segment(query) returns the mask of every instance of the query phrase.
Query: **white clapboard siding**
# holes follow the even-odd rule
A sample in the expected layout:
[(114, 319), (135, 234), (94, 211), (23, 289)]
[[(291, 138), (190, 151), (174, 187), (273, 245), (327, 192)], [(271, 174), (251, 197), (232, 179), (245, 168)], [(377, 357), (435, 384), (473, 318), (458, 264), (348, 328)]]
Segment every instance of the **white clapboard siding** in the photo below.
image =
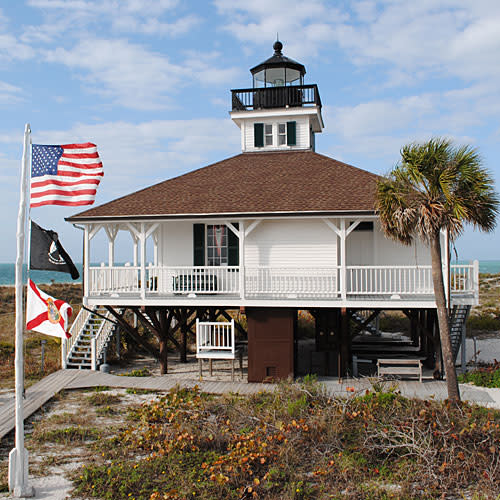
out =
[(328, 267), (337, 265), (336, 235), (321, 221), (306, 221), (302, 220), (288, 221), (264, 221), (250, 234), (245, 243), (245, 265), (249, 267), (267, 266), (286, 267)]
[[(283, 116), (264, 119), (255, 119), (252, 121), (246, 121), (244, 128), (244, 151), (280, 150), (301, 149), (305, 149), (310, 147), (309, 117), (293, 116)], [(277, 146), (277, 123), (285, 123), (289, 121), (296, 121), (296, 146)], [(261, 148), (254, 148), (254, 123), (273, 124), (273, 131), (274, 135), (273, 146), (265, 146)]]
[[(427, 265), (431, 264), (430, 253), (429, 248), (417, 238), (413, 244), (409, 246), (402, 245), (384, 236), (380, 229), (378, 221), (374, 224), (374, 242), (373, 246), (374, 260), (373, 264), (378, 265)], [(364, 261), (358, 264), (365, 264)]]
[(161, 258), (161, 263), (165, 266), (193, 266), (193, 223), (189, 221), (170, 221), (162, 224), (162, 238), (160, 246)]

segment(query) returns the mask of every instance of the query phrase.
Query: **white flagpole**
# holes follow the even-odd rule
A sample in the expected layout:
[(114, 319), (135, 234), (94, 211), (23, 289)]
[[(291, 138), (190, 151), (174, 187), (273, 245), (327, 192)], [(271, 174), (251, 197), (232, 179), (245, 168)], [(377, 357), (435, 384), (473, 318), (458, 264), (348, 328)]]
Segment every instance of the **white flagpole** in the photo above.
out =
[(17, 252), (15, 274), (16, 300), (16, 326), (15, 349), (15, 448), (9, 453), (9, 489), (14, 497), (30, 497), (34, 496), (34, 490), (28, 483), (28, 453), (24, 446), (24, 427), (23, 404), (24, 380), (23, 335), (25, 324), (23, 308), (23, 278), (22, 274), (25, 243), (26, 209), (27, 182), (28, 178), (27, 174), (30, 155), (31, 137), (30, 125), (26, 124), (25, 128), (23, 154), (21, 172), (21, 179), (19, 209), (17, 223)]

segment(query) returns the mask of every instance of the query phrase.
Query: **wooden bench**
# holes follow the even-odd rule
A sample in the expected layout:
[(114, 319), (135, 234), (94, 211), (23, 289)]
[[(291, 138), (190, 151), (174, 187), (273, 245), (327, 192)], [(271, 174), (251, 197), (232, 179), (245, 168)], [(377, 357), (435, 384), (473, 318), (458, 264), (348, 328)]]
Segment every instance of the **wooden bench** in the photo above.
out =
[(377, 359), (378, 376), (388, 375), (399, 376), (418, 376), (421, 383), (422, 381), (422, 364), (420, 359), (385, 359)]

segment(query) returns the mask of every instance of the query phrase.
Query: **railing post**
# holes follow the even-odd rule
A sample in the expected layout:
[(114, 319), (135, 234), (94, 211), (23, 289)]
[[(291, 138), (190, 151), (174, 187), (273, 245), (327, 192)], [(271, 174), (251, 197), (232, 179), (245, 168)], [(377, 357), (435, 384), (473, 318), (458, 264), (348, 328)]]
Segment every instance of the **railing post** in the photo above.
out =
[(479, 261), (474, 259), (473, 264), (473, 284), (472, 284), (474, 292), (474, 296), (475, 300), (479, 301)]
[(97, 371), (97, 340), (95, 337), (91, 339), (91, 369), (95, 371), (96, 369)]
[(61, 368), (66, 370), (67, 366), (67, 339), (63, 338), (61, 340)]

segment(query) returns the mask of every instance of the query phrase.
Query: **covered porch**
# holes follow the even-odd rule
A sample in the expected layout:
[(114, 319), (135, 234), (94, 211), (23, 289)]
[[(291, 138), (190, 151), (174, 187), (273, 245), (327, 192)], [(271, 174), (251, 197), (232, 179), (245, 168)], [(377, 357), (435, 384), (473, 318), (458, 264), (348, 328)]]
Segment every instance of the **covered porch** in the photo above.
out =
[[(176, 263), (183, 264), (187, 261), (186, 254), (193, 252), (192, 246), (185, 245), (165, 258), (165, 246), (168, 239), (183, 239), (175, 233), (166, 235), (161, 222), (113, 222), (86, 224), (84, 238), (84, 300), (91, 303), (127, 304), (136, 303), (144, 305), (167, 301), (171, 304), (230, 304), (236, 306), (252, 305), (258, 302), (271, 305), (307, 303), (346, 305), (362, 301), (374, 303), (434, 303), (431, 264), (400, 265), (396, 257), (393, 264), (364, 263), (362, 258), (350, 259), (349, 239), (361, 223), (373, 223), (374, 217), (345, 218), (320, 218), (316, 220), (327, 234), (331, 234), (335, 244), (328, 249), (331, 258), (300, 264), (301, 256), (297, 255), (296, 262), (283, 258), (284, 265), (277, 265), (276, 259), (269, 265), (260, 265), (261, 261), (251, 258), (255, 245), (246, 253), (247, 243), (263, 219), (231, 221), (217, 219), (218, 226), (225, 226), (228, 240), (230, 236), (237, 241), (235, 265), (171, 265)], [(475, 304), (478, 299), (478, 262), (451, 266), (444, 257), (445, 290), (453, 302)], [(108, 260), (97, 265), (91, 264), (90, 251), (91, 241), (101, 231), (106, 235), (108, 244)], [(130, 235), (131, 260), (124, 263), (115, 263), (116, 236), (122, 231)], [(376, 260), (375, 249), (369, 260)], [(314, 265), (323, 262), (327, 265)]]

